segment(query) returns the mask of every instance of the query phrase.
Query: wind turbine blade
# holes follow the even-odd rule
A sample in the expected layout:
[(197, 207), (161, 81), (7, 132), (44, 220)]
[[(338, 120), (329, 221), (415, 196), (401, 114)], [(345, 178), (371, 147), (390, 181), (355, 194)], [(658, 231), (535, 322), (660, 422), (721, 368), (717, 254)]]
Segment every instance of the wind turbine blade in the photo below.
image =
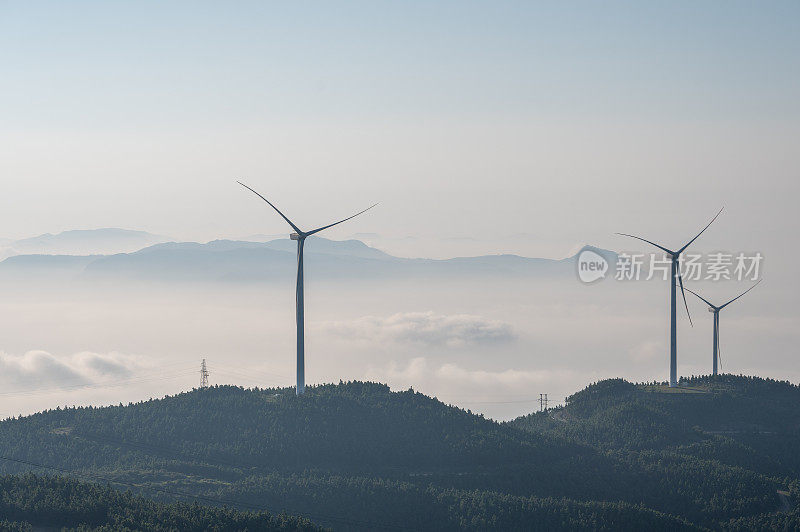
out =
[(757, 286), (763, 279), (761, 279), (741, 294), (733, 299), (722, 305), (720, 308), (721, 309), (727, 306), (738, 299)]
[(637, 236), (628, 234), (620, 233), (614, 233), (621, 236), (625, 236), (640, 240), (648, 243), (662, 250), (671, 255), (675, 254), (670, 250), (655, 243)]
[(369, 210), (378, 205), (377, 203), (351, 216), (331, 224), (327, 225), (323, 227), (312, 230), (306, 233), (307, 236), (317, 233), (326, 229), (334, 226), (349, 220)]
[(710, 306), (716, 308), (713, 304), (706, 299), (701, 296), (697, 293), (691, 290), (692, 289), (685, 288), (685, 290), (691, 293), (706, 303)]
[(724, 206), (705, 227), (691, 240), (677, 252), (679, 254), (687, 248), (712, 224), (721, 213), (724, 208)]
[(688, 306), (688, 304), (687, 300), (685, 296), (684, 285), (683, 286), (682, 276), (679, 271), (678, 276), (678, 278), (685, 306), (690, 323), (690, 324), (693, 328), (693, 324)]
[(250, 187), (239, 181), (236, 182), (254, 193), (271, 206), (299, 235), (304, 233), (276, 207), (272, 203), (259, 193)]

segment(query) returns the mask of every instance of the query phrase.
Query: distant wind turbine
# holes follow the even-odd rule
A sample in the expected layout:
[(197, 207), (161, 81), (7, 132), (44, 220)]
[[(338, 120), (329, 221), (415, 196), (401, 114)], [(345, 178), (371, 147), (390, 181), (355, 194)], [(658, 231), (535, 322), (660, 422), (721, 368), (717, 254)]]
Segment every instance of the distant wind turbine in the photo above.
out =
[(721, 209), (714, 217), (698, 234), (682, 247), (675, 252), (653, 242), (637, 236), (621, 233), (616, 234), (633, 238), (646, 242), (660, 249), (670, 256), (671, 260), (671, 272), (670, 319), (670, 377), (669, 386), (674, 387), (678, 386), (677, 369), (677, 335), (676, 312), (676, 288), (674, 280), (676, 277), (679, 282), (685, 306), (691, 324), (691, 318), (686, 300), (682, 278), (679, 267), (680, 255), (684, 251), (712, 224), (721, 213), (723, 209)]
[(713, 332), (713, 374), (715, 377), (718, 373), (718, 360), (720, 359), (719, 336), (719, 312), (757, 286), (761, 281), (760, 279), (759, 281), (742, 293), (741, 294), (720, 306), (716, 306), (695, 292), (688, 288), (685, 289), (709, 305), (709, 312), (714, 313)]
[(290, 239), (298, 241), (297, 264), (296, 303), (297, 345), (297, 382), (296, 395), (302, 395), (305, 389), (304, 366), (304, 299), (303, 270), (303, 254), (305, 238), (351, 219), (375, 207), (377, 203), (362, 211), (339, 221), (310, 231), (304, 232), (267, 199), (250, 187), (241, 182), (237, 182), (258, 196), (267, 203), (296, 231), (290, 235)]

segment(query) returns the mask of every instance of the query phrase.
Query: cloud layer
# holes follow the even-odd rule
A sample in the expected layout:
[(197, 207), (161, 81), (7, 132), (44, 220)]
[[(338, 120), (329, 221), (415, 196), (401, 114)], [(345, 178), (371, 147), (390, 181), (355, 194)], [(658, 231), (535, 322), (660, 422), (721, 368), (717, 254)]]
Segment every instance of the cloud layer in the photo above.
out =
[(4, 390), (27, 392), (34, 391), (47, 387), (57, 388), (87, 386), (103, 383), (113, 380), (130, 378), (136, 370), (143, 367), (143, 362), (137, 357), (114, 352), (105, 354), (82, 352), (70, 355), (55, 355), (45, 351), (27, 351), (24, 355), (16, 355), (0, 352), (0, 384)]
[(526, 388), (533, 384), (538, 384), (560, 378), (573, 372), (555, 371), (547, 369), (539, 370), (528, 370), (508, 369), (500, 371), (495, 371), (480, 369), (468, 369), (454, 363), (446, 363), (432, 366), (425, 357), (415, 357), (404, 367), (393, 361), (383, 368), (372, 368), (366, 377), (401, 383), (421, 383), (434, 380), (452, 384), (466, 385), (472, 389), (476, 386), (484, 388), (505, 387), (515, 387)]
[(433, 346), (460, 347), (475, 345), (483, 345), (510, 342), (517, 338), (510, 324), (496, 320), (489, 320), (479, 316), (462, 314), (454, 315), (442, 315), (429, 312), (398, 313), (387, 317), (365, 316), (352, 321), (326, 322), (322, 324), (322, 328), (331, 334), (350, 339), (384, 342), (413, 343)]

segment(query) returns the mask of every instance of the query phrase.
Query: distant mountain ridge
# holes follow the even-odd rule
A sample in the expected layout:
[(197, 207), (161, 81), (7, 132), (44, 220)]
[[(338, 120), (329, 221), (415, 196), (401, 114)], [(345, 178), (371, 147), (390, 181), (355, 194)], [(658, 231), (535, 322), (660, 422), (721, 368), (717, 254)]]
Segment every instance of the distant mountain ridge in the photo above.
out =
[(55, 234), (48, 233), (20, 240), (0, 242), (0, 257), (4, 258), (17, 255), (97, 255), (130, 252), (170, 239), (143, 231), (114, 228), (102, 228), (86, 230), (70, 230)]
[[(297, 244), (292, 240), (284, 238), (263, 242), (243, 241), (220, 239), (206, 243), (186, 242), (169, 242), (158, 244), (139, 250), (134, 253), (147, 253), (164, 250), (189, 250), (198, 251), (205, 250), (213, 252), (228, 251), (239, 249), (268, 249), (292, 253), (296, 253)], [(370, 247), (358, 240), (335, 241), (322, 238), (313, 238), (306, 241), (305, 248), (308, 253), (349, 256), (363, 258), (392, 260), (397, 258), (377, 249)]]
[[(69, 259), (65, 256), (37, 254), (13, 256), (0, 263), (0, 276), (50, 273), (59, 278), (73, 277), (79, 279), (109, 278), (175, 282), (181, 280), (211, 282), (262, 281), (285, 280), (294, 276), (296, 256), (296, 243), (288, 239), (278, 239), (267, 242), (217, 240), (206, 243), (186, 242), (163, 242), (150, 245), (132, 252)], [(306, 270), (310, 278), (333, 279), (431, 278), (450, 278), (482, 276), (554, 276), (574, 275), (575, 255), (561, 260), (523, 257), (516, 255), (492, 255), (446, 259), (411, 259), (395, 257), (357, 240), (336, 241), (316, 237), (306, 241)], [(616, 256), (613, 252), (592, 248), (613, 262)]]

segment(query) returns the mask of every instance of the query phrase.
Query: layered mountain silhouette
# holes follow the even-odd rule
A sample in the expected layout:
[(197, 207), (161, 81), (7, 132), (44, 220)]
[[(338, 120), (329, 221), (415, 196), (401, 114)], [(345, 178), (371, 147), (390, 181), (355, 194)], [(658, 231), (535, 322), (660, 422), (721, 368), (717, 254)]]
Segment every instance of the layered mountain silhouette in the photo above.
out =
[[(179, 242), (158, 243), (133, 252), (108, 255), (92, 255), (24, 254), (10, 257), (0, 263), (0, 277), (34, 275), (81, 279), (131, 279), (155, 281), (195, 281), (220, 282), (285, 280), (293, 277), (296, 259), (296, 244), (287, 238), (264, 242), (218, 240), (207, 243)], [(562, 276), (575, 274), (575, 256), (559, 260), (523, 257), (515, 255), (494, 255), (455, 258), (443, 260), (398, 258), (369, 246), (358, 240), (335, 241), (316, 237), (306, 241), (306, 270), (309, 277), (337, 279), (369, 279), (426, 277), (441, 278), (480, 276)], [(612, 252), (591, 247), (613, 264), (617, 256)]]
[(115, 228), (105, 228), (101, 229), (65, 231), (57, 234), (45, 234), (34, 237), (17, 240), (6, 240), (0, 241), (0, 258), (18, 255), (42, 254), (47, 255), (95, 255), (117, 253), (132, 252), (157, 243), (168, 241), (168, 238), (146, 232)]

